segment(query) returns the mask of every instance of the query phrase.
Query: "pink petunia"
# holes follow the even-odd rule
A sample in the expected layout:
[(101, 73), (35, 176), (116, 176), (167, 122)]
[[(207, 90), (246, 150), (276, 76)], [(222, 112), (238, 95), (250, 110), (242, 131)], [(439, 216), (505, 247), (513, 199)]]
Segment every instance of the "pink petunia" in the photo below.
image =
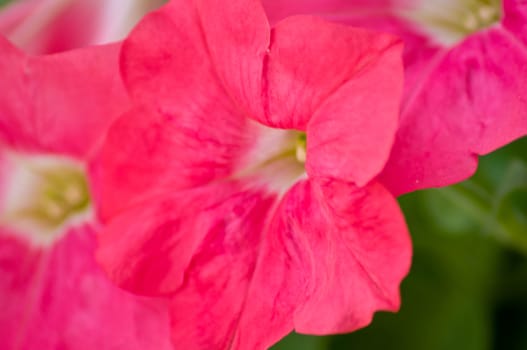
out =
[(286, 14), (305, 13), (316, 13), (338, 21), (394, 33), (401, 36), (405, 42), (405, 90), (401, 111), (401, 123), (390, 159), (379, 178), (395, 195), (423, 188), (448, 185), (466, 179), (476, 170), (478, 155), (486, 154), (514, 140), (527, 134), (527, 4), (522, 0), (417, 0), (373, 1), (366, 5), (360, 0), (336, 1), (297, 0), (291, 1), (263, 0), (271, 16), (276, 22)]
[(0, 12), (0, 32), (19, 47), (33, 54), (45, 54), (59, 52), (90, 45), (107, 43), (121, 40), (145, 12), (162, 2), (160, 0), (19, 0), (10, 4)]
[(168, 333), (168, 317), (164, 304), (131, 295), (113, 285), (97, 264), (94, 257), (96, 243), (94, 232), (98, 225), (93, 213), (93, 203), (86, 174), (86, 164), (99, 145), (110, 123), (129, 103), (117, 70), (119, 45), (96, 47), (47, 56), (28, 57), (0, 37), (0, 74), (1, 78), (0, 114), (0, 348), (4, 350), (110, 349), (115, 350), (171, 349)]
[(174, 0), (160, 10), (145, 17), (124, 43), (121, 56), (121, 69), (134, 106), (111, 127), (99, 157), (91, 167), (101, 212), (107, 226), (99, 237), (98, 259), (114, 281), (128, 290), (145, 295), (165, 296), (171, 303), (172, 339), (180, 349), (262, 349), (270, 346), (291, 331), (314, 334), (346, 333), (369, 324), (375, 311), (399, 309), (399, 284), (410, 268), (411, 248), (404, 220), (393, 196), (375, 178), (385, 165), (395, 136), (402, 85), (401, 42), (394, 37), (330, 23), (310, 16), (289, 17), (271, 28), (260, 3), (255, 0)]

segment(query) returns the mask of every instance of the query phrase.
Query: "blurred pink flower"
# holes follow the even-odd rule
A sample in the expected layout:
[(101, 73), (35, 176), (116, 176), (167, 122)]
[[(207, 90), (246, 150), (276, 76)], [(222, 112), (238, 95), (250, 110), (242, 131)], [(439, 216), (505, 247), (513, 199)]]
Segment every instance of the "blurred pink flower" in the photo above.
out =
[(100, 235), (98, 258), (114, 281), (128, 290), (147, 295), (163, 295), (171, 299), (172, 332), (174, 343), (182, 349), (265, 349), (291, 331), (316, 334), (348, 332), (369, 324), (375, 311), (399, 309), (399, 284), (409, 270), (411, 247), (403, 217), (393, 196), (373, 179), (386, 163), (397, 128), (402, 81), (401, 44), (395, 37), (332, 24), (310, 16), (290, 17), (270, 28), (261, 4), (257, 0), (205, 1), (175, 0), (158, 12), (148, 15), (125, 41), (121, 55), (122, 73), (135, 106), (112, 126), (98, 159), (92, 166), (102, 216), (108, 225)]
[(1, 78), (0, 111), (0, 310), (0, 348), (5, 350), (108, 349), (170, 349), (168, 330), (168, 316), (163, 305), (148, 299), (135, 297), (115, 287), (100, 269), (94, 259), (95, 241), (94, 230), (97, 226), (93, 213), (85, 170), (86, 163), (98, 146), (114, 116), (127, 107), (129, 102), (117, 72), (118, 45), (104, 46), (47, 56), (31, 57), (25, 55), (0, 37), (0, 72)]
[(478, 155), (486, 154), (526, 134), (527, 130), (527, 4), (521, 0), (460, 1), (456, 0), (425, 0), (373, 1), (366, 4), (361, 0), (333, 1), (294, 0), (286, 2), (275, 0), (264, 0), (264, 4), (275, 22), (286, 14), (315, 13), (342, 22), (390, 32), (400, 35), (405, 40), (405, 91), (401, 111), (401, 124), (391, 156), (379, 180), (396, 195), (423, 188), (442, 186), (466, 179), (476, 170)]
[(149, 10), (160, 4), (161, 0), (17, 0), (0, 11), (0, 32), (18, 46), (27, 52), (35, 54), (54, 53), (91, 45), (113, 42), (124, 38), (133, 25)]

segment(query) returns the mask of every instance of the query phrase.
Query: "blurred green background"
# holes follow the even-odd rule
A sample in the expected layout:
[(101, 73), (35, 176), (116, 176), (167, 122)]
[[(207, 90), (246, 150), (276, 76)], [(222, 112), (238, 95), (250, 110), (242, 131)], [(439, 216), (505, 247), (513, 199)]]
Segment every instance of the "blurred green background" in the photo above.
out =
[(447, 188), (427, 190), (413, 193), (400, 198), (400, 203), (403, 209), (413, 238), (414, 254), (412, 270), (402, 285), (402, 308), (398, 314), (378, 313), (370, 326), (351, 334), (327, 337), (316, 337), (292, 334), (272, 349), (277, 350), (342, 350), (346, 349), (457, 350), (527, 350), (527, 137), (481, 159), (477, 173), (468, 181)]

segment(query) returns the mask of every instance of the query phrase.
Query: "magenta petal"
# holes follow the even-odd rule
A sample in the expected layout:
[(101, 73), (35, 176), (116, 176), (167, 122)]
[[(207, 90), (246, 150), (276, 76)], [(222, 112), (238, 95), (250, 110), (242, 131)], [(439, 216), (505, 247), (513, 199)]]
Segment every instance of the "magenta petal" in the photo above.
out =
[(394, 194), (400, 194), (417, 189), (447, 185), (467, 178), (475, 171), (477, 163), (476, 155), (485, 154), (527, 133), (527, 101), (524, 94), (527, 89), (527, 50), (509, 33), (499, 26), (471, 37), (444, 55), (427, 79), (418, 86), (416, 94), (413, 98), (407, 98), (403, 106), (401, 126), (389, 161), (381, 176), (381, 180)]
[[(179, 192), (175, 194), (165, 194), (129, 209), (109, 223), (99, 236), (100, 246), (97, 254), (98, 260), (117, 284), (136, 293), (159, 295), (174, 292), (184, 281), (184, 274), (203, 248), (203, 244), (212, 244), (209, 239), (225, 239), (227, 245), (232, 238), (232, 244), (237, 245), (236, 241), (245, 238), (250, 241), (249, 234), (258, 234), (260, 227), (252, 222), (264, 219), (266, 209), (273, 198), (262, 190), (245, 189), (240, 183), (218, 183), (197, 189)], [(258, 211), (246, 213), (249, 203), (253, 203), (253, 209)], [(245, 232), (251, 228), (255, 233)], [(227, 247), (217, 246), (222, 249)]]
[(396, 311), (399, 307), (399, 286), (403, 277), (408, 273), (411, 255), (411, 245), (403, 217), (394, 198), (378, 183), (361, 189), (338, 181), (305, 181), (298, 184), (286, 195), (266, 232), (262, 250), (247, 299), (247, 304), (241, 320), (234, 348), (241, 349), (267, 348), (293, 329), (301, 333), (322, 334), (349, 332), (366, 325), (370, 322), (374, 312), (380, 310)]
[(512, 33), (516, 37), (525, 45), (527, 45), (527, 3), (523, 0), (503, 0), (504, 16), (502, 23), (504, 27)]
[[(20, 47), (26, 52), (33, 54), (45, 54), (61, 52), (91, 45), (112, 42), (120, 39), (120, 30), (124, 30), (130, 19), (130, 9), (119, 0), (76, 0), (72, 1), (54, 0), (27, 0), (23, 1), (13, 1), (0, 11), (0, 33)], [(120, 13), (113, 13), (110, 19), (113, 3), (119, 3), (121, 9)]]
[(82, 158), (89, 155), (100, 141), (109, 125), (128, 105), (128, 100), (117, 70), (119, 45), (104, 46), (72, 51), (66, 53), (39, 57), (26, 57), (4, 39), (0, 37), (0, 88), (3, 92), (0, 96), (0, 142), (7, 143), (12, 147), (26, 151), (50, 152)]
[(114, 286), (95, 263), (93, 256), (95, 245), (92, 232), (88, 230), (76, 230), (69, 233), (52, 247), (43, 249), (31, 247), (3, 231), (0, 237), (0, 316), (0, 345), (2, 349), (39, 350), (73, 349), (80, 350), (112, 350), (119, 349), (142, 350), (167, 350), (172, 348), (169, 339), (168, 314), (163, 303), (131, 295)]

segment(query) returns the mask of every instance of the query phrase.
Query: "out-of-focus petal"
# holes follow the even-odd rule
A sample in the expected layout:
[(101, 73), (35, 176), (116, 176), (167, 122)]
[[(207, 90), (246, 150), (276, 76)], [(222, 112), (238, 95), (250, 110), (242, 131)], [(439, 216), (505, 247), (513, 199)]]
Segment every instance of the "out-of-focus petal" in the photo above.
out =
[(411, 255), (411, 245), (403, 217), (394, 198), (380, 184), (373, 184), (361, 189), (341, 181), (301, 181), (286, 195), (266, 231), (258, 263), (248, 295), (248, 299), (239, 326), (234, 348), (241, 349), (252, 349), (267, 348), (294, 328), (298, 333), (323, 334), (348, 332), (367, 325), (371, 320), (374, 312), (380, 310), (397, 310), (399, 306), (399, 286), (403, 277), (408, 273)]
[(117, 288), (110, 282), (95, 262), (93, 255), (95, 244), (93, 233), (88, 229), (79, 229), (69, 232), (65, 238), (49, 249), (33, 247), (16, 238), (13, 234), (2, 229), (0, 237), (0, 303), (2, 310), (0, 317), (0, 346), (4, 349), (32, 350), (37, 348), (42, 350), (71, 349), (86, 350), (99, 349), (164, 350), (173, 349), (168, 337), (169, 323), (167, 309), (163, 302), (139, 298)]
[(24, 0), (11, 3), (0, 11), (0, 33), (5, 36), (26, 52), (34, 54), (46, 54), (60, 52), (96, 44), (103, 44), (120, 40), (125, 36), (135, 22), (148, 10), (160, 4), (160, 0), (130, 0), (124, 2), (120, 0)]
[(406, 99), (403, 105), (401, 126), (389, 161), (381, 176), (381, 180), (395, 195), (422, 188), (444, 186), (467, 178), (475, 171), (477, 164), (477, 155), (485, 154), (527, 133), (527, 99), (524, 92), (527, 91), (527, 50), (507, 32), (499, 26), (469, 38), (455, 48), (444, 54), (422, 84), (415, 87), (415, 96)]
[(87, 157), (101, 140), (111, 122), (128, 107), (128, 99), (118, 72), (118, 59), (119, 45), (111, 45), (77, 50), (54, 55), (35, 57), (25, 56), (4, 39), (0, 37), (0, 87), (3, 92), (0, 96), (0, 142), (16, 149), (31, 152), (49, 152), (83, 158)]
[(527, 50), (527, 3), (523, 0), (503, 0), (504, 15), (503, 22), (502, 22), (505, 28), (510, 31), (512, 35), (522, 42), (523, 42), (525, 50)]

